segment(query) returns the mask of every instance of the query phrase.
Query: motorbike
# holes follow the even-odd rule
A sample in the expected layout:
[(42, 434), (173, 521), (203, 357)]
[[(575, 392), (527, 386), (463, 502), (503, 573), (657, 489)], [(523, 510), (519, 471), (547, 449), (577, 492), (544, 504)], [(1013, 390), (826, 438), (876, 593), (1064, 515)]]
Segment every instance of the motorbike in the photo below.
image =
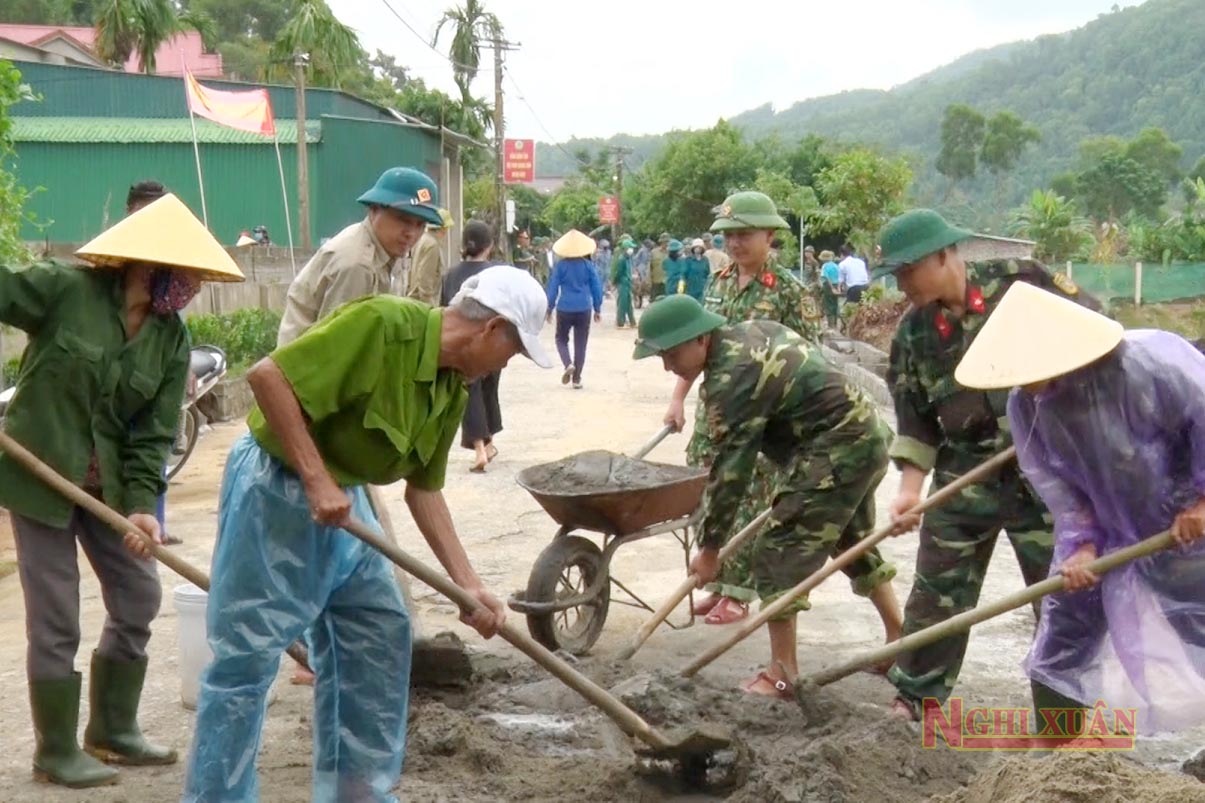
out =
[[(175, 439), (167, 457), (165, 476), (169, 480), (181, 470), (194, 448), (204, 422), (202, 415), (197, 408), (197, 402), (211, 392), (227, 373), (227, 361), (225, 353), (219, 347), (203, 345), (192, 349), (190, 353), (190, 369), (186, 392), (181, 405), (181, 411)], [(0, 393), (0, 426), (17, 388), (13, 386)]]

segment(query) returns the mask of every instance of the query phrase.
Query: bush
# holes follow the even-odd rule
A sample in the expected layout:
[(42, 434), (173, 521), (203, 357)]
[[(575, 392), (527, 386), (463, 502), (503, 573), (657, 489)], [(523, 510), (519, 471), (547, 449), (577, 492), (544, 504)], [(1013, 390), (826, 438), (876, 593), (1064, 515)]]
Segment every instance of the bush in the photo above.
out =
[(7, 388), (15, 385), (19, 374), (21, 361), (21, 357), (14, 357), (4, 362), (3, 367), (3, 386)]
[(212, 345), (222, 349), (226, 354), (231, 374), (240, 374), (275, 348), (281, 317), (280, 313), (260, 308), (245, 308), (234, 312), (218, 315), (196, 315), (188, 317), (187, 322), (193, 346)]

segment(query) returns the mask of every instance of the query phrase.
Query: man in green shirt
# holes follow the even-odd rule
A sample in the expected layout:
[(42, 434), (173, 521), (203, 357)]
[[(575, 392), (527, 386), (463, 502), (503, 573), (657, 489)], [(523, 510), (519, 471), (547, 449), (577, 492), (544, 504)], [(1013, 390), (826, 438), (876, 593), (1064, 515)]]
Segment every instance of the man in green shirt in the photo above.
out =
[(411, 640), (408, 615), (386, 559), (341, 529), (351, 516), (375, 523), (363, 486), (406, 480), (405, 498), (416, 524), (453, 580), (482, 603), (463, 620), (490, 638), (504, 619), (504, 606), (484, 588), (465, 555), (442, 493), (449, 452), (467, 400), (466, 381), (503, 368), (511, 357), (522, 352), (542, 367), (552, 366), (537, 338), (547, 310), (545, 294), (533, 276), (501, 265), (468, 279), (447, 309), (433, 309), (412, 300), (383, 295), (350, 303), (252, 368), (247, 376), (258, 405), (249, 418), (250, 431), (232, 448), (225, 471), (209, 601), (208, 635), (214, 658), (202, 678), (185, 801), (258, 800), (255, 763), (267, 694), (283, 651), (312, 625), (315, 684), (315, 736), (314, 801), (387, 801), (403, 766)]
[[(770, 519), (755, 541), (750, 563), (752, 585), (763, 605), (775, 600), (824, 565), (830, 555), (849, 548), (874, 528), (874, 492), (887, 470), (891, 432), (866, 394), (848, 383), (843, 373), (826, 361), (817, 345), (784, 325), (763, 319), (728, 324), (723, 316), (705, 309), (691, 296), (674, 295), (653, 304), (641, 319), (634, 358), (660, 355), (666, 370), (692, 383), (702, 375), (700, 397), (712, 453), (698, 552), (690, 567), (702, 586), (719, 576), (718, 553), (730, 534), (760, 453), (775, 466)], [(795, 614), (810, 607), (806, 598), (799, 598), (781, 616), (769, 621), (770, 657), (766, 668), (743, 685), (749, 693), (790, 698), (787, 673), (798, 675)], [(895, 570), (884, 571), (875, 550), (875, 564), (851, 565), (845, 570), (862, 595), (889, 581)]]

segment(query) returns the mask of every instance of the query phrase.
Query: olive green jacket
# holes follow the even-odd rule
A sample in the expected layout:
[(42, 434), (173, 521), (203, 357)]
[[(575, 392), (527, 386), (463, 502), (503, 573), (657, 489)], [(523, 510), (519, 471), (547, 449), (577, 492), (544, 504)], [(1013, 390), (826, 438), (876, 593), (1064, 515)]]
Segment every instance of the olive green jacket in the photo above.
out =
[[(189, 339), (181, 317), (149, 315), (136, 336), (127, 342), (124, 319), (125, 297), (121, 271), (81, 268), (55, 262), (42, 262), (21, 270), (0, 266), (0, 322), (23, 330), (29, 335), (14, 396), (6, 414), (6, 432), (77, 486), (83, 486), (93, 452), (97, 458), (103, 500), (121, 513), (154, 512), (157, 496), (164, 490), (163, 466), (176, 431), (189, 368)], [(8, 455), (0, 455), (0, 506), (50, 526), (67, 526), (74, 506), (29, 473)]]

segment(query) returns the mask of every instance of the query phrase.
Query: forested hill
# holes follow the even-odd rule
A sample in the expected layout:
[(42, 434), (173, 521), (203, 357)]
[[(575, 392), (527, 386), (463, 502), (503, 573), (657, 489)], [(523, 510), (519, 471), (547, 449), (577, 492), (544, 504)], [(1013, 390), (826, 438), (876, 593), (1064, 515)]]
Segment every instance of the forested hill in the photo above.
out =
[[(1008, 108), (1039, 128), (1043, 139), (1020, 160), (1003, 198), (997, 181), (985, 175), (965, 185), (969, 196), (1009, 202), (1074, 166), (1080, 141), (1098, 135), (1132, 136), (1147, 126), (1163, 128), (1183, 149), (1183, 167), (1191, 166), (1205, 151), (1205, 0), (1150, 0), (1142, 5), (1108, 13), (1074, 31), (976, 52), (889, 91), (859, 90), (803, 101), (774, 114), (768, 105), (737, 115), (731, 121), (755, 137), (777, 130), (786, 139), (814, 133), (837, 139), (877, 144), (914, 157), (918, 197), (936, 197), (946, 186), (934, 169), (944, 108), (951, 103), (966, 103), (987, 114)], [(634, 147), (633, 166), (657, 151), (660, 137), (618, 137), (570, 143), (569, 151), (578, 145), (623, 144)], [(553, 147), (540, 149), (540, 173), (560, 176), (572, 172), (571, 160)]]

